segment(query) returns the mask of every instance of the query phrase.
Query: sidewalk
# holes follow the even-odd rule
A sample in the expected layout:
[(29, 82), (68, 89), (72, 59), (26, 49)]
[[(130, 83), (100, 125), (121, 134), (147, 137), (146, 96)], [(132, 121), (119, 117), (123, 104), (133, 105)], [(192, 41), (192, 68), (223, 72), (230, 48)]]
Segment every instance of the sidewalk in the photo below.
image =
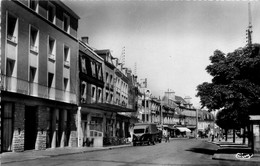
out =
[(40, 151), (34, 150), (29, 150), (22, 152), (10, 152), (2, 153), (1, 156), (1, 164), (3, 164), (15, 162), (30, 160), (34, 160), (35, 159), (52, 157), (57, 156), (74, 154), (91, 152), (96, 151), (104, 150), (108, 150), (112, 149), (128, 147), (132, 146), (131, 144), (127, 144), (125, 145), (110, 146), (104, 147), (74, 147), (54, 148), (52, 150), (52, 148), (44, 150), (38, 150)]
[[(22, 152), (10, 152), (2, 153), (0, 159), (1, 157), (1, 161), (0, 163), (5, 164), (15, 162), (30, 160), (34, 160), (35, 159), (52, 157), (56, 156), (67, 155), (83, 153), (92, 152), (97, 151), (114, 149), (119, 148), (131, 147), (133, 145), (131, 144), (128, 144), (124, 145), (111, 146), (101, 147), (73, 147), (55, 148), (51, 148), (44, 150), (38, 150), (40, 151), (34, 150), (29, 150)], [(179, 139), (189, 139), (187, 138), (170, 138), (170, 140)], [(165, 142), (164, 140), (161, 142)]]
[(254, 154), (254, 156), (252, 158), (248, 159), (240, 159), (236, 158), (236, 154), (239, 153), (249, 153), (251, 152), (251, 148), (247, 146), (247, 141), (246, 144), (244, 144), (242, 143), (242, 139), (236, 138), (236, 142), (235, 143), (231, 142), (233, 141), (233, 139), (229, 139), (226, 141), (222, 140), (220, 141), (216, 141), (216, 140), (212, 142), (208, 140), (206, 141), (217, 145), (219, 147), (217, 151), (213, 156), (212, 159), (217, 160), (221, 160), (238, 161), (242, 161), (247, 163), (249, 162), (256, 163), (260, 163), (260, 154)]

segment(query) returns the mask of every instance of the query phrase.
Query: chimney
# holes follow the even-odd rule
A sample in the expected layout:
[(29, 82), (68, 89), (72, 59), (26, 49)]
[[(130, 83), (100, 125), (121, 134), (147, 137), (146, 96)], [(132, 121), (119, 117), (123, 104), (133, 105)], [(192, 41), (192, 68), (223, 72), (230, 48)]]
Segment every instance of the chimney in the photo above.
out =
[(169, 99), (175, 101), (175, 92), (171, 90), (167, 90), (169, 91), (165, 92), (165, 96)]
[(87, 44), (89, 44), (89, 37), (85, 36), (86, 37), (81, 37), (82, 41)]

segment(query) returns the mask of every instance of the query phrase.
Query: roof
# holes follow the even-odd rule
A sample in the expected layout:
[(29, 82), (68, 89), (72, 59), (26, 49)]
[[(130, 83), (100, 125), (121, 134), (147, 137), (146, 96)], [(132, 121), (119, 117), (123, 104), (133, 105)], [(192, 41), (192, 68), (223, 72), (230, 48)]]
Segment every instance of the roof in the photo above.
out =
[(178, 101), (179, 101), (184, 104), (188, 103), (183, 99), (183, 98), (179, 96), (175, 96), (175, 100)]

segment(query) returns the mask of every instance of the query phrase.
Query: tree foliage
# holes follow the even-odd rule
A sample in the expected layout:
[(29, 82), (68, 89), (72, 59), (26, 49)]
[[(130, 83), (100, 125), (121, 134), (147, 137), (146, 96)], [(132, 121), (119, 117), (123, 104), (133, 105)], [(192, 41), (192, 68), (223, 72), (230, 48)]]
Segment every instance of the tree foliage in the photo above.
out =
[(213, 77), (211, 83), (205, 82), (197, 86), (197, 97), (200, 97), (200, 102), (202, 107), (206, 107), (210, 110), (216, 110), (220, 109), (222, 110), (217, 117), (218, 118), (217, 123), (223, 126), (229, 124), (229, 128), (231, 129), (239, 126), (244, 127), (248, 122), (248, 117), (249, 113), (256, 111), (256, 108), (259, 107), (260, 91), (260, 44), (254, 44), (251, 46), (246, 46), (246, 47), (237, 49), (233, 52), (225, 54), (219, 50), (214, 51), (214, 55), (210, 56), (210, 60), (211, 64), (206, 67), (206, 71)]

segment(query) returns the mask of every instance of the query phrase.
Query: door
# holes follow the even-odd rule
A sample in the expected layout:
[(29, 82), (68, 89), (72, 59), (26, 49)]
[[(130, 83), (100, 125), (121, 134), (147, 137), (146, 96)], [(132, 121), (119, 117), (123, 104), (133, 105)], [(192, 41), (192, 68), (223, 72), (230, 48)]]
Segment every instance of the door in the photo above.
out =
[(25, 141), (24, 148), (26, 150), (30, 150), (35, 149), (35, 145), (37, 136), (37, 107), (26, 106), (25, 109), (25, 135), (24, 137)]
[(3, 110), (2, 127), (3, 125), (2, 132), (2, 151), (4, 152), (8, 151), (12, 151), (12, 147), (13, 129), (13, 104), (11, 103), (4, 103), (3, 106)]

